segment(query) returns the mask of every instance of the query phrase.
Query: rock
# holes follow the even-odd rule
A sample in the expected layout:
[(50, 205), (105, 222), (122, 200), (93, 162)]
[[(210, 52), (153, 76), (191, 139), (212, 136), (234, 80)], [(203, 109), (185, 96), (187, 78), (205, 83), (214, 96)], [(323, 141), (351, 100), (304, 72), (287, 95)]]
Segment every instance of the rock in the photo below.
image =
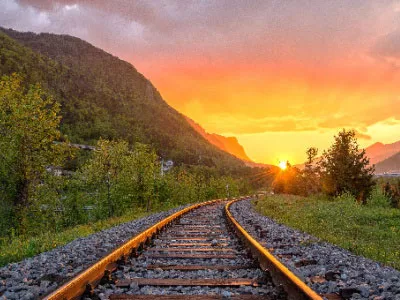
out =
[(16, 293), (8, 291), (6, 291), (3, 295), (4, 298), (5, 296), (5, 299), (17, 299), (17, 297)]
[(35, 297), (33, 293), (29, 292), (27, 292), (23, 297), (24, 300), (30, 300), (35, 299)]
[(231, 297), (232, 294), (228, 291), (224, 290), (222, 293), (222, 296), (227, 298)]
[[(231, 206), (231, 213), (241, 225), (255, 237), (258, 237), (259, 243), (273, 249), (274, 255), (283, 254), (289, 250), (294, 255), (282, 259), (288, 268), (301, 278), (308, 277), (309, 284), (319, 293), (324, 293), (328, 291), (341, 291), (348, 300), (354, 293), (355, 297), (366, 299), (380, 297), (387, 299), (393, 299), (400, 289), (397, 285), (400, 280), (400, 272), (363, 257), (355, 255), (349, 251), (328, 243), (322, 242), (310, 235), (277, 223), (271, 219), (254, 211), (250, 201), (238, 201)], [(255, 223), (268, 232), (266, 238), (256, 234)], [(307, 260), (316, 260), (316, 264), (306, 264)], [(325, 284), (322, 280), (314, 280), (322, 277), (329, 281)], [(336, 287), (330, 286), (330, 282), (335, 283)]]
[(329, 281), (331, 281), (336, 280), (339, 276), (340, 278), (340, 272), (334, 271), (329, 271), (325, 273), (325, 279)]
[(357, 287), (358, 290), (362, 297), (367, 298), (368, 298), (370, 294), (369, 287), (367, 286), (361, 286)]

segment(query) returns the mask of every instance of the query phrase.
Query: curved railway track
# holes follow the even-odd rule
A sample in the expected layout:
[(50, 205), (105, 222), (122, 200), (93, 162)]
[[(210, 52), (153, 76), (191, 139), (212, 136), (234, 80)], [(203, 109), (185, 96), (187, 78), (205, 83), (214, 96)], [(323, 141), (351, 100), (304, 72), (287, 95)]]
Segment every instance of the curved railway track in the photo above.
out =
[(322, 299), (285, 267), (243, 229), (229, 212), (229, 206), (238, 199), (229, 202), (221, 200), (210, 201), (188, 207), (168, 217), (135, 237), (53, 292), (43, 299), (151, 299), (155, 297), (159, 299), (219, 299), (228, 297), (234, 299)]

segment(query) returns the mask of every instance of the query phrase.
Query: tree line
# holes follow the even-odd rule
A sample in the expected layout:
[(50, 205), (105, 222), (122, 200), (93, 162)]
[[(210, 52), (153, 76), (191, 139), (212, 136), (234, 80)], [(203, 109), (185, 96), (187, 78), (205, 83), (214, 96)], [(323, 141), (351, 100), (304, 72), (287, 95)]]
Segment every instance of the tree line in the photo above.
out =
[(334, 197), (347, 193), (351, 194), (359, 203), (366, 204), (376, 183), (373, 177), (374, 167), (370, 165), (369, 158), (367, 157), (364, 149), (360, 149), (357, 141), (355, 131), (343, 129), (334, 137), (334, 141), (330, 148), (322, 153), (318, 158), (318, 149), (313, 147), (306, 150), (307, 160), (303, 170), (288, 164), (288, 168), (277, 175), (272, 185), (274, 193), (285, 193), (306, 196), (321, 193)]
[[(12, 237), (16, 235), (33, 235), (45, 231), (56, 231), (68, 227), (124, 214), (128, 211), (137, 209), (148, 210), (211, 199), (237, 195), (248, 190), (248, 186), (240, 181), (229, 176), (222, 175), (214, 168), (203, 166), (190, 166), (180, 165), (165, 173), (161, 171), (161, 161), (154, 149), (147, 145), (139, 143), (131, 144), (124, 140), (99, 139), (94, 151), (86, 152), (69, 147), (68, 138), (60, 132), (60, 104), (38, 85), (25, 85), (21, 76), (14, 74), (10, 76), (2, 76), (0, 83), (0, 237)], [(74, 172), (65, 172), (66, 168), (72, 168)]]

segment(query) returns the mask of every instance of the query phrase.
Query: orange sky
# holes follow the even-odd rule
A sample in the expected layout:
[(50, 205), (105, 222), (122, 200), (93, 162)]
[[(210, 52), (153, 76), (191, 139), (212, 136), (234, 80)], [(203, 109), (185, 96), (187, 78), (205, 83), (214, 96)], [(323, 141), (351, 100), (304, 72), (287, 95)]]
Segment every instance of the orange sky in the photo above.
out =
[(168, 0), (162, 1), (77, 1), (2, 0), (4, 11), (0, 16), (0, 25), (14, 28), (18, 30), (45, 31), (75, 35), (131, 63), (155, 85), (169, 104), (204, 127), (208, 132), (237, 137), (249, 156), (254, 161), (277, 164), (281, 160), (289, 160), (293, 163), (300, 163), (305, 159), (304, 151), (311, 145), (325, 150), (332, 142), (334, 134), (344, 127), (357, 129), (361, 146), (367, 146), (376, 141), (388, 143), (400, 140), (400, 2), (393, 0), (351, 0), (322, 1), (316, 0), (280, 1), (251, 0), (191, 1)]
[(392, 70), (390, 66), (372, 61), (363, 61), (357, 57), (348, 60), (338, 61), (332, 66), (316, 66), (311, 68), (300, 64), (292, 63), (287, 66), (283, 63), (259, 65), (250, 69), (243, 68), (238, 76), (236, 72), (241, 66), (225, 64), (220, 68), (206, 64), (193, 68), (184, 68), (177, 62), (166, 67), (174, 76), (166, 77), (157, 70), (148, 70), (150, 77), (170, 104), (202, 125), (207, 131), (236, 136), (254, 161), (277, 164), (281, 160), (288, 160), (299, 164), (304, 158), (305, 149), (310, 146), (318, 146), (321, 150), (329, 147), (335, 133), (343, 127), (356, 129), (359, 133), (359, 141), (362, 146), (368, 146), (375, 141), (392, 142), (400, 139), (399, 101), (400, 73)]

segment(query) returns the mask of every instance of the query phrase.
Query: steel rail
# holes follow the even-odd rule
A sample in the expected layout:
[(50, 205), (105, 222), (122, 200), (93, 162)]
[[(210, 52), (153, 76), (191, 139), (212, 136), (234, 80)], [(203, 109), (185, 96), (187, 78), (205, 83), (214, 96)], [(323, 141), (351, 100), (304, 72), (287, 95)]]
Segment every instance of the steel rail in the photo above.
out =
[(77, 299), (86, 292), (90, 292), (100, 281), (103, 277), (107, 277), (116, 267), (117, 261), (124, 259), (138, 250), (142, 248), (147, 244), (150, 244), (152, 238), (162, 229), (167, 226), (172, 222), (180, 218), (184, 214), (197, 208), (217, 202), (223, 199), (218, 199), (216, 200), (208, 201), (192, 205), (177, 212), (162, 220), (146, 230), (131, 239), (121, 246), (112, 251), (106, 256), (102, 258), (54, 291), (43, 298), (46, 300), (56, 300), (60, 299), (64, 300)]
[(287, 268), (265, 248), (250, 235), (235, 219), (232, 215), (229, 209), (234, 202), (245, 199), (244, 197), (239, 199), (235, 199), (229, 202), (225, 207), (225, 214), (228, 222), (243, 242), (250, 248), (254, 258), (257, 258), (262, 269), (269, 272), (275, 285), (282, 285), (288, 296), (288, 298), (296, 300), (303, 299), (322, 300), (323, 298), (310, 288)]

